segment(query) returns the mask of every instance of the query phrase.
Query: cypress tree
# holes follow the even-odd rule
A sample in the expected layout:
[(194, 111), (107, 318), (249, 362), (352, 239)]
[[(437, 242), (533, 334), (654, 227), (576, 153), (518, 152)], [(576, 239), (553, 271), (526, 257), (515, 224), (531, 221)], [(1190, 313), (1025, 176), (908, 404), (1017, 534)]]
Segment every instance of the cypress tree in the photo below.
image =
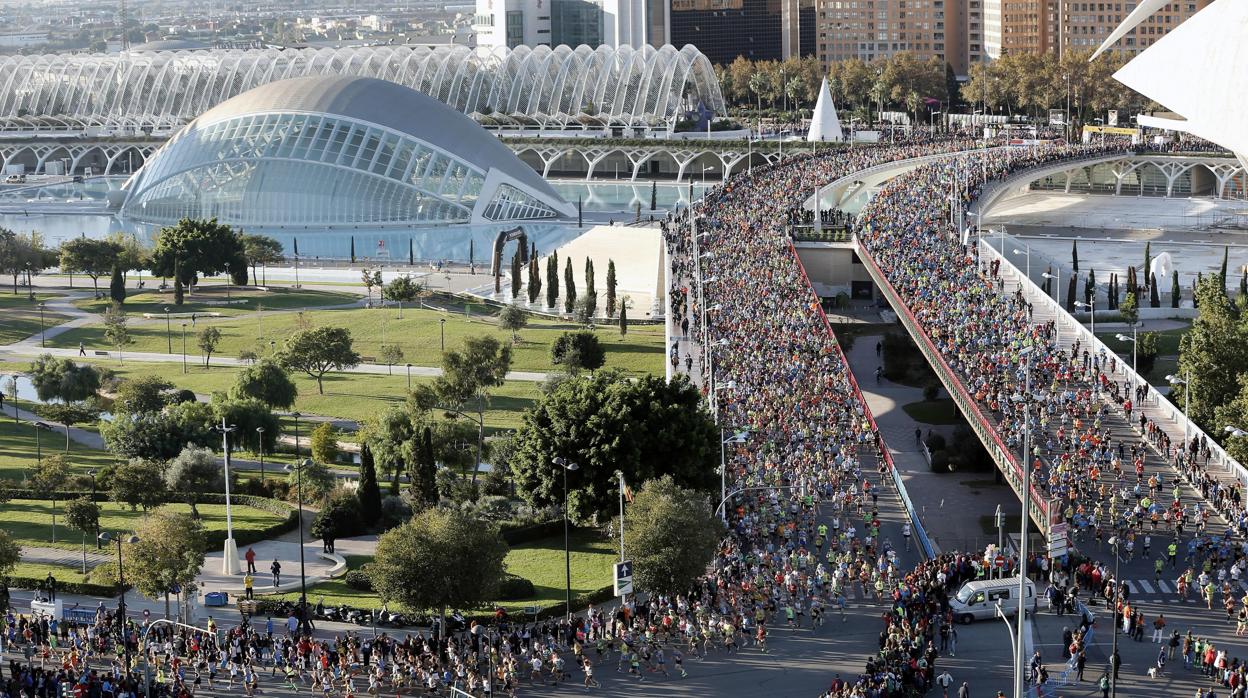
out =
[(1146, 241), (1144, 265), (1141, 269), (1148, 279), (1152, 274), (1151, 266), (1151, 241)]
[(616, 310), (616, 275), (614, 261), (609, 259), (606, 280), (606, 313), (609, 318), (614, 318)]
[[(469, 252), (468, 257), (470, 266), (475, 265), (475, 247), (474, 240), (470, 238), (469, 245)], [(472, 271), (475, 275), (475, 267)]]
[(628, 327), (627, 310), (627, 303), (620, 303), (619, 326), (620, 334), (622, 338), (627, 334)]
[(652, 186), (650, 204), (650, 210), (652, 211), (656, 210), (657, 206), (657, 182), (652, 179)]
[(1072, 243), (1072, 268), (1074, 272), (1078, 272), (1079, 268), (1078, 263), (1077, 240), (1073, 240)]
[(416, 454), (413, 472), (411, 474), (411, 486), (416, 500), (428, 506), (433, 506), (437, 504), (439, 498), (436, 480), (436, 458), (434, 453), (431, 428), (426, 426), (421, 434), (417, 435)]
[(513, 300), (519, 298), (522, 286), (521, 272), (522, 268), (521, 257), (521, 252), (518, 248), (513, 254), (511, 266), (511, 296)]
[(1171, 308), (1180, 308), (1180, 296), (1181, 294), (1179, 284), (1179, 278), (1177, 270), (1172, 270), (1172, 285)]
[(1095, 293), (1095, 270), (1091, 269), (1087, 277), (1085, 286), (1084, 303), (1090, 305), (1092, 304)]
[(531, 256), (529, 260), (528, 269), (528, 300), (531, 305), (536, 303), (540, 295), (541, 287), (541, 281), (538, 266), (538, 260), (536, 256)]
[(1240, 295), (1243, 296), (1248, 295), (1248, 266), (1245, 266), (1240, 281)]
[(123, 274), (119, 265), (113, 265), (112, 270), (110, 284), (110, 298), (115, 302), (120, 303), (124, 303), (126, 296), (126, 291)]
[(1065, 301), (1065, 307), (1068, 312), (1073, 313), (1075, 309), (1074, 303), (1076, 299), (1077, 289), (1077, 284), (1078, 280), (1077, 275), (1072, 274), (1069, 281)]
[(1228, 267), (1229, 247), (1224, 246), (1224, 255), (1222, 260), (1220, 270), (1219, 283), (1224, 295), (1226, 292), (1226, 286)]
[(592, 258), (586, 257), (585, 275), (586, 293), (593, 293), (596, 288), (594, 268)]
[(356, 256), (354, 236), (350, 236), (350, 261), (352, 264), (356, 263)]
[(361, 464), (360, 469), (360, 480), (357, 493), (362, 515), (366, 523), (373, 524), (381, 517), (381, 495), (376, 473), (374, 458), (370, 446), (366, 442), (361, 444), (360, 453)]
[(557, 252), (553, 252), (547, 261), (546, 278), (546, 306), (550, 309), (555, 309), (557, 303), (559, 286), (558, 275)]
[(1198, 308), (1198, 300), (1199, 296), (1197, 292), (1203, 282), (1203, 274), (1198, 271), (1195, 285), (1193, 289), (1192, 298), (1193, 304), (1193, 308)]
[(1160, 308), (1160, 301), (1155, 274), (1150, 273), (1150, 307), (1155, 308)]
[(577, 296), (573, 270), (570, 257), (565, 260), (564, 281), (565, 290), (564, 297), (564, 304), (565, 312), (570, 313), (574, 312)]
[(414, 245), (413, 240), (409, 237), (409, 266), (414, 266)]

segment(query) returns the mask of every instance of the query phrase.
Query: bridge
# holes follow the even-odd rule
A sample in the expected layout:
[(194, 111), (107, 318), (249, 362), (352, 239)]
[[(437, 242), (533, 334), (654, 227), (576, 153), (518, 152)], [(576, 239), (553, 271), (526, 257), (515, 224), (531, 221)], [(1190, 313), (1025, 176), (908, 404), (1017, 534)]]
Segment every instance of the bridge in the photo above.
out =
[[(1007, 297), (1018, 291), (1033, 308), (1027, 326), (1042, 326), (1052, 322), (1057, 334), (1053, 346), (1072, 354), (1076, 344), (1094, 356), (1102, 353), (1108, 359), (1104, 374), (1110, 384), (1142, 391), (1130, 420), (1097, 391), (1088, 398), (1107, 406), (1102, 425), (1116, 442), (1146, 442), (1145, 474), (1163, 473), (1167, 483), (1175, 477), (1174, 452), (1183, 444), (1203, 437), (1207, 442), (1211, 453), (1206, 472), (1228, 486), (1235, 485), (1242, 493), (1248, 484), (1248, 472), (1159, 391), (1129, 367), (1035, 283), (977, 235), (970, 239), (985, 281), (989, 264), (999, 263), (1000, 297)], [(931, 329), (914, 311), (896, 283), (898, 279), (856, 235), (845, 241), (828, 244), (852, 246), (877, 287), (918, 347), (1020, 501), (1026, 501), (1029, 515), (1043, 534), (1067, 518), (1067, 501), (1053, 499), (1040, 481), (1024, 490), (1023, 468), (1030, 466), (1003, 427), (1004, 407), (994, 408), (967, 385), (967, 376), (952, 365), (957, 357), (948, 355), (930, 333)], [(957, 161), (964, 192), (977, 190), (986, 171), (980, 169), (984, 151), (966, 151), (957, 156), (935, 155), (876, 164), (833, 179), (797, 205), (812, 206), (816, 198), (824, 205), (842, 203), (856, 194), (925, 166)], [(1048, 162), (1017, 171), (1004, 178), (990, 181), (969, 208), (972, 216), (1043, 179), (1098, 168), (1119, 172), (1173, 162), (1165, 156), (1110, 153)], [(925, 214), (932, 225), (931, 235), (954, 235), (961, 227), (958, 206), (952, 206), (949, 197), (939, 197), (943, 203)], [(1187, 169), (1224, 165), (1221, 158), (1181, 156), (1174, 162)], [(1149, 438), (1145, 438), (1138, 420), (1141, 413), (1151, 422)], [(706, 305), (716, 304), (715, 285), (706, 294)], [(1174, 446), (1168, 449), (1157, 446), (1163, 433)], [(713, 375), (711, 385), (727, 378)], [(965, 226), (965, 231), (974, 232), (974, 226)]]

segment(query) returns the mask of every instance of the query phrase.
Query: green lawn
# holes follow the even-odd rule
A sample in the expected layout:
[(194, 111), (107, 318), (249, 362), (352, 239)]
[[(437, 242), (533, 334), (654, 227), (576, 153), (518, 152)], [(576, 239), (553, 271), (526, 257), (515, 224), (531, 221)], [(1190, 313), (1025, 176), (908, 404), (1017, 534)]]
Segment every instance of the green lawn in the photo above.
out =
[(8, 291), (0, 290), (0, 309), (6, 310), (12, 308), (20, 308), (35, 309), (38, 303), (55, 299), (61, 296), (54, 294), (36, 293), (33, 301), (31, 301), (26, 293), (11, 294), (11, 286)]
[[(26, 294), (13, 295), (0, 293), (0, 311), (3, 315), (3, 321), (0, 325), (0, 345), (13, 343), (39, 333), (41, 324), (38, 304), (59, 297), (52, 294), (36, 294), (34, 302), (30, 300)], [(43, 314), (43, 328), (50, 328), (67, 321), (68, 317), (45, 310)]]
[[(22, 481), (29, 470), (35, 466), (37, 454), (36, 431), (32, 425), (24, 421), (15, 425), (11, 417), (0, 420), (0, 480)], [(69, 453), (64, 455), (76, 474), (84, 474), (86, 470), (112, 464), (116, 461), (112, 455), (104, 451), (90, 449), (78, 443), (71, 441)], [(64, 431), (45, 431), (39, 433), (39, 443), (45, 456), (55, 453), (64, 454), (65, 444)], [(0, 518), (11, 505), (0, 505)]]
[[(233, 300), (246, 299), (247, 303), (218, 304), (228, 299), (222, 290), (185, 296), (183, 306), (174, 305), (172, 291), (166, 292), (147, 290), (132, 293), (126, 298), (125, 308), (128, 313), (135, 315), (150, 313), (162, 315), (166, 306), (175, 314), (216, 312), (225, 315), (235, 315), (255, 311), (258, 305), (265, 310), (290, 310), (311, 307), (353, 303), (361, 297), (357, 294), (332, 292), (316, 290), (295, 290), (283, 288), (272, 288), (268, 292), (251, 290), (231, 292), (229, 298)], [(87, 299), (76, 301), (73, 305), (87, 312), (102, 313), (110, 307), (111, 301), (107, 296), (101, 300)]]
[[(404, 351), (403, 362), (419, 366), (438, 366), (441, 360), (442, 332), (441, 320), (445, 319), (445, 345), (448, 350), (459, 349), (468, 336), (491, 335), (510, 342), (510, 334), (497, 328), (493, 316), (449, 314), (433, 310), (405, 309), (401, 320), (396, 308), (264, 313), (264, 317), (201, 319), (192, 327), (188, 325), (186, 345), (188, 354), (199, 355), (195, 333), (206, 326), (217, 326), (222, 335), (217, 351), (219, 355), (235, 357), (244, 349), (264, 354), (270, 351), (270, 340), (279, 343), (303, 326), (339, 326), (351, 329), (356, 350), (364, 357), (377, 357), (382, 344), (396, 344)], [(606, 366), (642, 373), (658, 373), (663, 370), (664, 334), (661, 325), (630, 326), (627, 337), (621, 338), (615, 326), (599, 327), (597, 333), (606, 350)], [(570, 323), (531, 317), (529, 326), (519, 333), (520, 341), (513, 349), (513, 371), (547, 371), (551, 369), (549, 352), (551, 343), (562, 333), (577, 328)], [(165, 353), (168, 349), (165, 323), (149, 323), (131, 327), (132, 342), (125, 351)], [(49, 341), (49, 346), (76, 347), (80, 341), (90, 348), (113, 349), (104, 338), (101, 324), (71, 330)], [(181, 353), (181, 329), (176, 321), (173, 326), (174, 353)]]
[[(86, 576), (82, 574), (80, 565), (72, 567), (60, 565), (37, 563), (28, 563), (22, 562), (17, 564), (10, 575), (14, 577), (22, 577), (42, 580), (46, 578), (48, 574), (52, 574), (59, 584), (65, 582), (81, 583), (86, 581)], [(79, 548), (81, 550), (81, 540)]]
[(934, 425), (948, 425), (961, 423), (963, 419), (952, 399), (943, 398), (932, 401), (919, 401), (906, 404), (902, 406), (904, 412), (917, 422)]
[[(522, 613), (528, 605), (543, 608), (565, 603), (564, 538), (560, 535), (513, 547), (505, 559), (507, 572), (533, 581), (536, 593), (534, 598), (490, 604), (500, 606), (513, 614)], [(612, 568), (618, 549), (612, 541), (604, 539), (596, 530), (581, 529), (572, 532), (570, 549), (572, 595), (595, 591), (612, 583)], [(363, 608), (378, 608), (382, 603), (374, 593), (352, 589), (339, 579), (319, 583), (307, 589), (308, 601), (313, 604), (321, 600), (327, 605), (345, 605)], [(348, 568), (355, 569), (371, 560), (368, 556), (347, 556)], [(274, 597), (297, 600), (298, 592)]]
[[(1179, 344), (1181, 337), (1190, 331), (1190, 327), (1166, 330), (1158, 332), (1158, 355), (1177, 355), (1179, 351)], [(1124, 355), (1130, 360), (1132, 345), (1130, 341), (1121, 341), (1116, 338), (1117, 332), (1104, 333), (1099, 332), (1095, 335), (1112, 350), (1119, 354)], [(1130, 336), (1130, 332), (1122, 332), (1126, 336)]]
[[(63, 502), (57, 501), (57, 541), (52, 543), (51, 501), (14, 499), (4, 504), (0, 511), (0, 526), (22, 545), (63, 548), (77, 550), (81, 547), (81, 534), (65, 525)], [(144, 515), (141, 510), (132, 511), (126, 506), (110, 502), (101, 502), (101, 530), (132, 531), (141, 523)], [(282, 516), (255, 508), (235, 504), (232, 508), (234, 531), (264, 528), (282, 522)], [(198, 508), (206, 531), (225, 530), (225, 506), (201, 504)], [(171, 503), (164, 506), (175, 512), (189, 512), (189, 505), (182, 503)]]

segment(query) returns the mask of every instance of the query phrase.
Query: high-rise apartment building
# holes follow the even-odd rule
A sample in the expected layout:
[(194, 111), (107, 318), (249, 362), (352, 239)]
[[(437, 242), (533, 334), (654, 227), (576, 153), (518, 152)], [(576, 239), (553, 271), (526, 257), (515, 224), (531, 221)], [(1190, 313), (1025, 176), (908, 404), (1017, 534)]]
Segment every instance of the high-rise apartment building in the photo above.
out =
[(655, 0), (477, 0), (477, 10), (474, 25), (478, 46), (493, 46), (515, 48), (519, 46), (555, 45), (628, 46), (638, 48), (646, 44), (660, 46), (667, 42), (665, 15), (649, 16), (656, 6)]
[(965, 16), (964, 10), (951, 11), (950, 4), (968, 0), (817, 0), (817, 44), (819, 57), (825, 65), (836, 61), (854, 58), (865, 60), (888, 57), (906, 51), (924, 61), (934, 56), (946, 61), (956, 60), (964, 51), (963, 35), (960, 28), (947, 25), (946, 16)]
[(739, 56), (754, 60), (782, 60), (786, 58), (816, 55), (816, 0), (670, 0), (671, 44), (678, 46), (692, 43), (709, 58), (712, 63), (726, 65)]

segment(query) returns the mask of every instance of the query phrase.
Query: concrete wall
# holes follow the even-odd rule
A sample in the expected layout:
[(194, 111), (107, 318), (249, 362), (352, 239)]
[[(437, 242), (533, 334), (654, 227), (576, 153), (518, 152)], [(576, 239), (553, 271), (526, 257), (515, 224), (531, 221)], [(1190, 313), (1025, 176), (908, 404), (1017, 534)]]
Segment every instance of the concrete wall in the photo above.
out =
[(842, 291), (853, 296), (854, 282), (858, 282), (859, 288), (864, 284), (870, 284), (872, 288), (871, 298), (875, 298), (874, 285), (870, 275), (863, 265), (857, 261), (855, 249), (853, 243), (798, 243), (795, 245), (799, 257), (818, 294), (822, 297), (831, 297)]

